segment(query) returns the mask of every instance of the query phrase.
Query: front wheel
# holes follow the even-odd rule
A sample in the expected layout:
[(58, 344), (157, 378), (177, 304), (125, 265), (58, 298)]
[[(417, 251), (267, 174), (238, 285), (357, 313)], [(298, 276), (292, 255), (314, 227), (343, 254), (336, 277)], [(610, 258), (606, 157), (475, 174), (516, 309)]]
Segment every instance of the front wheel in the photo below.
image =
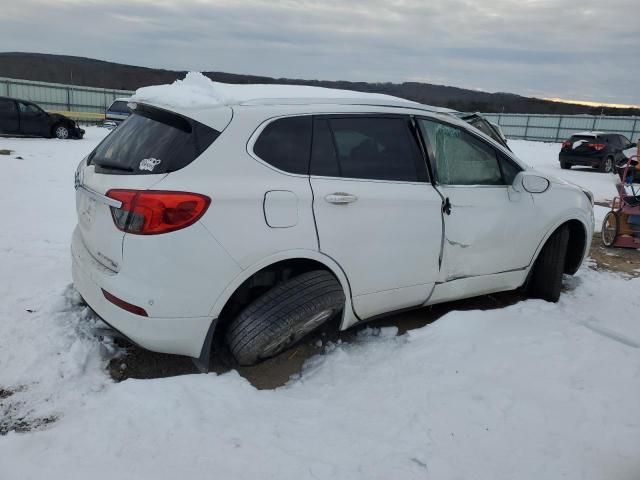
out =
[(274, 356), (290, 347), (341, 311), (344, 306), (345, 298), (341, 285), (329, 271), (317, 270), (302, 274), (281, 283), (265, 293), (243, 310), (230, 326), (226, 335), (226, 341), (236, 361), (241, 365), (252, 365), (264, 359)]
[(69, 137), (69, 130), (66, 126), (59, 124), (54, 127), (53, 132), (55, 137), (59, 139), (68, 139)]
[(561, 161), (560, 164), (561, 168), (564, 169), (571, 169), (572, 166), (573, 165), (565, 161)]
[(606, 214), (602, 224), (601, 233), (603, 244), (607, 247), (611, 247), (614, 243), (618, 233), (618, 227), (619, 223), (617, 214), (613, 211), (611, 211)]
[(529, 295), (535, 298), (540, 298), (550, 302), (557, 302), (560, 296), (569, 236), (569, 232), (568, 227), (562, 226), (551, 235), (542, 249), (533, 267), (528, 286), (528, 291)]

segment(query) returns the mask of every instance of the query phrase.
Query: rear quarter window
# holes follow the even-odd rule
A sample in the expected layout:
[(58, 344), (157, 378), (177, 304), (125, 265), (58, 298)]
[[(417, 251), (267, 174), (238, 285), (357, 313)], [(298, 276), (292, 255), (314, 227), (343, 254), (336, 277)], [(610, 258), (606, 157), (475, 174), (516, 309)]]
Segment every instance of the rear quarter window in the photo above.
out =
[(260, 134), (253, 148), (253, 152), (261, 159), (276, 168), (286, 172), (298, 174), (307, 174), (309, 169), (309, 162), (311, 146), (311, 136), (312, 116), (296, 116), (277, 119), (268, 124)]
[(138, 104), (134, 113), (99, 144), (89, 156), (88, 165), (94, 165), (97, 173), (114, 174), (133, 174), (137, 175), (169, 173), (185, 167), (202, 154), (220, 135), (218, 131), (188, 118), (163, 110)]

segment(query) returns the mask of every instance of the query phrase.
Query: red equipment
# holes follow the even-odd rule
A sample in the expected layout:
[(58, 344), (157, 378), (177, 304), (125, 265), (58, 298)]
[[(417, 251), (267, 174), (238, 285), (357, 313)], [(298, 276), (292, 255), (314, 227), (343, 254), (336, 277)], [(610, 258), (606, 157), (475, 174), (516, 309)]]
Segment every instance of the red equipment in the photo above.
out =
[(618, 167), (617, 174), (621, 180), (616, 185), (619, 194), (612, 200), (611, 209), (604, 218), (601, 234), (604, 245), (608, 247), (640, 248), (640, 167), (638, 163), (638, 154), (629, 158), (625, 165)]

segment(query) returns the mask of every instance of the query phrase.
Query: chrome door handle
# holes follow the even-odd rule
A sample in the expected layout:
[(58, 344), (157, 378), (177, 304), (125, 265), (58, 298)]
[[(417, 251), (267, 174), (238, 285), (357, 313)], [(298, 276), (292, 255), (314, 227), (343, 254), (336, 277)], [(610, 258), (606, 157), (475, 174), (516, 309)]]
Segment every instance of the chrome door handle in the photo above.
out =
[(325, 200), (329, 203), (340, 205), (352, 203), (356, 201), (358, 197), (354, 195), (342, 192), (337, 192), (335, 193), (329, 194), (325, 196)]

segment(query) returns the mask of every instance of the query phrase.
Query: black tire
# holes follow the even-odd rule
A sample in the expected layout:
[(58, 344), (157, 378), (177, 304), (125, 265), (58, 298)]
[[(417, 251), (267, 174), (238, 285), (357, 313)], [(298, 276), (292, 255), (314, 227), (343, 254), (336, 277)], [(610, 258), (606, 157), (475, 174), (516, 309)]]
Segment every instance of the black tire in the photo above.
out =
[(604, 158), (603, 158), (600, 165), (600, 171), (606, 173), (610, 173), (613, 171), (614, 165), (614, 161), (613, 157), (609, 156), (608, 156)]
[(563, 226), (557, 230), (551, 235), (542, 249), (534, 265), (528, 285), (528, 292), (531, 297), (543, 299), (550, 302), (557, 302), (560, 296), (568, 242), (569, 238), (569, 231), (567, 227)]
[(615, 211), (609, 211), (606, 215), (603, 221), (601, 231), (601, 235), (603, 244), (607, 247), (612, 247), (617, 237), (619, 225), (618, 216)]
[(229, 327), (226, 336), (226, 340), (232, 354), (240, 365), (252, 365), (264, 359), (274, 356), (292, 346), (309, 333), (323, 324), (344, 308), (345, 297), (341, 285), (329, 271), (317, 270), (302, 274), (275, 286), (254, 301), (242, 311)]
[(62, 124), (56, 124), (53, 128), (52, 130), (53, 136), (59, 139), (68, 139), (70, 136), (70, 131), (68, 127)]
[(561, 161), (560, 164), (561, 168), (564, 169), (571, 169), (572, 165), (572, 164), (565, 161)]

